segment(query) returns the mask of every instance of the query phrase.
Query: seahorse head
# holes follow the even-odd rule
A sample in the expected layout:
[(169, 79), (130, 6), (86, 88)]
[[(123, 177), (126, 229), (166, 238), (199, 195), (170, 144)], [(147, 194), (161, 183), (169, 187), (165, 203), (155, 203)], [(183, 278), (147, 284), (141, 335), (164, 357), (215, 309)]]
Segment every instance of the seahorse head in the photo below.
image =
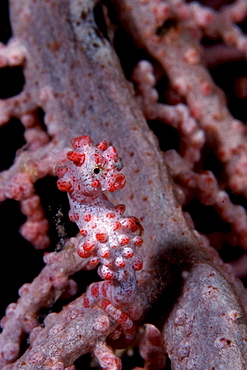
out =
[(101, 141), (97, 144), (93, 146), (92, 139), (86, 135), (74, 139), (72, 143), (74, 150), (67, 153), (69, 161), (66, 166), (57, 170), (57, 175), (63, 178), (58, 180), (58, 188), (63, 191), (68, 191), (73, 198), (76, 198), (82, 196), (96, 196), (103, 191), (108, 190), (112, 192), (124, 187), (125, 183), (125, 176), (120, 172), (123, 167), (121, 159), (113, 146), (108, 146), (107, 141)]

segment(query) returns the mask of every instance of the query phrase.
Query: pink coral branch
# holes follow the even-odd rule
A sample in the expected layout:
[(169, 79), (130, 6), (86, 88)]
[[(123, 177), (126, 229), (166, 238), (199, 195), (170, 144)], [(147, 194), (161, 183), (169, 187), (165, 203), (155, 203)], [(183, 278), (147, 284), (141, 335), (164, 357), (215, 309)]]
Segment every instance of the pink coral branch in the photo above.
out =
[[(205, 171), (199, 174), (192, 171), (184, 159), (180, 158), (177, 152), (172, 150), (166, 152), (165, 156), (168, 167), (171, 174), (175, 180), (180, 185), (186, 189), (191, 191), (192, 197), (198, 197), (202, 204), (209, 206), (213, 206), (219, 214), (222, 220), (229, 223), (231, 225), (233, 234), (236, 240), (236, 244), (242, 246), (245, 250), (247, 247), (247, 216), (245, 208), (239, 205), (235, 205), (231, 202), (228, 194), (219, 188), (217, 181), (211, 171)], [(185, 196), (189, 196), (188, 192)]]
[(38, 196), (35, 192), (34, 187), (34, 183), (39, 179), (49, 174), (54, 174), (54, 169), (56, 165), (57, 161), (55, 158), (63, 160), (64, 156), (63, 152), (59, 153), (59, 149), (62, 148), (62, 144), (55, 144), (54, 142), (50, 142), (34, 151), (22, 151), (16, 158), (15, 162), (10, 169), (1, 173), (0, 178), (0, 196), (1, 202), (7, 198), (21, 201), (21, 209), (25, 216), (27, 216), (27, 220), (21, 228), (22, 235), (34, 245), (38, 249), (46, 248), (49, 244), (49, 239), (47, 234), (48, 230), (48, 223), (44, 216), (43, 210)]
[(15, 39), (11, 39), (6, 47), (3, 43), (0, 43), (0, 68), (2, 68), (6, 66), (12, 66), (10, 67), (16, 66), (23, 65), (26, 57), (25, 49), (22, 44), (18, 42), (19, 41)]
[(66, 245), (60, 253), (49, 253), (45, 255), (44, 260), (46, 265), (37, 278), (30, 284), (24, 284), (19, 291), (20, 297), (17, 303), (13, 303), (8, 306), (6, 310), (6, 316), (2, 319), (1, 324), (3, 331), (0, 335), (0, 367), (10, 362), (12, 362), (18, 358), (21, 343), (24, 335), (29, 334), (34, 328), (39, 327), (37, 317), (41, 308), (50, 306), (57, 300), (62, 293), (66, 290), (73, 296), (76, 292), (76, 287), (73, 281), (68, 279), (72, 274), (86, 267), (86, 262), (78, 257), (74, 252), (75, 246), (78, 242), (75, 237), (71, 239), (67, 241)]
[(157, 119), (162, 122), (168, 124), (177, 129), (180, 134), (182, 143), (181, 144), (181, 154), (187, 161), (191, 167), (200, 159), (202, 148), (205, 142), (205, 133), (199, 126), (196, 120), (191, 116), (187, 106), (182, 104), (173, 105), (167, 105), (158, 103), (158, 93), (154, 87), (156, 82), (152, 65), (146, 61), (142, 61), (136, 66), (132, 78), (137, 84), (138, 82), (137, 91), (140, 95), (142, 102), (141, 106), (146, 118), (149, 119)]
[[(245, 194), (246, 190), (246, 136), (245, 129), (242, 123), (233, 118), (226, 107), (225, 100), (221, 90), (215, 86), (211, 77), (204, 67), (202, 61), (201, 49), (198, 40), (200, 36), (193, 25), (193, 33), (186, 23), (190, 14), (186, 4), (181, 2), (175, 7), (172, 0), (166, 3), (170, 17), (175, 16), (182, 20), (178, 27), (171, 27), (165, 34), (160, 36), (156, 34), (157, 29), (168, 19), (167, 13), (163, 14), (163, 8), (164, 4), (159, 2), (154, 7), (152, 2), (137, 2), (132, 7), (128, 0), (120, 3), (116, 0), (115, 4), (121, 20), (138, 44), (144, 46), (153, 57), (158, 60), (168, 74), (171, 85), (181, 96), (185, 98), (191, 114), (199, 123), (206, 134), (209, 141), (213, 144), (218, 158), (225, 164), (225, 168), (228, 175), (228, 185), (233, 191)], [(229, 19), (226, 24), (230, 27), (231, 23)], [(157, 19), (157, 12), (162, 17)]]

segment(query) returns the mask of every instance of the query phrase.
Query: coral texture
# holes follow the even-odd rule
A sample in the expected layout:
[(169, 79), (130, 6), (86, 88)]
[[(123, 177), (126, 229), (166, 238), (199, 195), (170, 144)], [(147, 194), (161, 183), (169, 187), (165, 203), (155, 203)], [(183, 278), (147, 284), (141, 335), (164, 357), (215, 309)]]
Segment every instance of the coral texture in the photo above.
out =
[[(225, 1), (221, 0), (185, 1), (179, 0), (17, 0), (3, 0), (0, 4), (0, 78), (0, 154), (2, 164), (0, 176), (1, 232), (3, 238), (1, 276), (1, 304), (7, 307), (1, 321), (0, 346), (0, 369), (9, 370), (70, 370), (100, 366), (105, 370), (133, 369), (214, 370), (245, 370), (247, 366), (247, 305), (246, 282), (247, 216), (246, 212), (247, 180), (246, 108), (247, 98), (246, 58), (247, 52), (246, 20), (247, 16), (247, 0)], [(102, 282), (95, 271), (97, 266)]]

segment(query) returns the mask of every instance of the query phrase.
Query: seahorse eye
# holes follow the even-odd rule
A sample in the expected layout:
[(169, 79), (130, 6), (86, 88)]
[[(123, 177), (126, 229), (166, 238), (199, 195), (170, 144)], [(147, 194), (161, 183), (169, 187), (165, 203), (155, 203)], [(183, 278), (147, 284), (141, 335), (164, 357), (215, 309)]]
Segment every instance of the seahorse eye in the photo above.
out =
[(95, 167), (93, 171), (94, 173), (95, 174), (99, 174), (100, 173), (100, 169), (101, 168), (97, 167), (96, 168)]

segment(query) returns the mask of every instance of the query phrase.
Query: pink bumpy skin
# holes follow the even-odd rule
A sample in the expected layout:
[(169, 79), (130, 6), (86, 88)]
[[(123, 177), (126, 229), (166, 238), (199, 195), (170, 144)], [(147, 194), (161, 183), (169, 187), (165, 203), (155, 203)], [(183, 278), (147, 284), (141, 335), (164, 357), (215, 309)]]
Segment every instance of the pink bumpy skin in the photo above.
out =
[(102, 141), (93, 146), (90, 136), (81, 136), (72, 141), (74, 150), (68, 152), (67, 156), (69, 160), (65, 167), (59, 167), (56, 172), (60, 178), (57, 183), (59, 190), (68, 192), (69, 201), (71, 208), (69, 214), (70, 220), (78, 225), (82, 238), (77, 245), (77, 252), (81, 258), (89, 258), (89, 265), (94, 266), (99, 264), (98, 273), (104, 281), (91, 284), (85, 293), (84, 302), (84, 310), (97, 304), (112, 316), (122, 327), (126, 335), (130, 337), (133, 333), (133, 324), (131, 319), (121, 310), (133, 302), (136, 294), (136, 279), (135, 272), (142, 268), (142, 259), (136, 252), (136, 247), (141, 246), (143, 241), (140, 236), (142, 229), (140, 222), (136, 217), (123, 217), (124, 205), (115, 206), (111, 203), (103, 192), (107, 190), (112, 192), (123, 188), (125, 184), (125, 176), (120, 172), (123, 166), (115, 148)]

